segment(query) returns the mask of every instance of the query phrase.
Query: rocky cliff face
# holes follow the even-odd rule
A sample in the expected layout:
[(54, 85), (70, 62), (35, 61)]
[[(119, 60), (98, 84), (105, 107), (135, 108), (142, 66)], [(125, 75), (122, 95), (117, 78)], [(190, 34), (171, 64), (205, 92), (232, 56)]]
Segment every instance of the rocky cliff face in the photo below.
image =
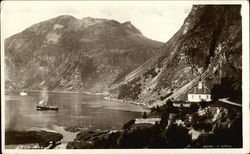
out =
[[(171, 98), (179, 100), (186, 100), (187, 93), (196, 85), (200, 78), (213, 92), (216, 85), (225, 89), (232, 89), (229, 93), (223, 95), (223, 97), (229, 97), (233, 96), (238, 99), (241, 97), (242, 48), (242, 32), (240, 6), (222, 5), (198, 5), (193, 7), (189, 15), (188, 15), (179, 31), (166, 43), (162, 47), (157, 55), (150, 59), (141, 66), (128, 75), (127, 75), (125, 80), (115, 85), (113, 85), (111, 89), (119, 89), (118, 98), (143, 102), (154, 105), (158, 104), (160, 105), (167, 101), (166, 100)], [(230, 93), (232, 91), (235, 93)]]
[(44, 86), (48, 86), (51, 89), (63, 90), (80, 91), (103, 92), (108, 88), (110, 84), (118, 82), (123, 79), (125, 75), (137, 67), (148, 59), (162, 43), (148, 39), (137, 29), (129, 22), (121, 23), (113, 20), (99, 19), (89, 17), (81, 19), (77, 19), (71, 16), (63, 15), (34, 25), (17, 34), (5, 39), (6, 89), (10, 90), (17, 89), (40, 89)]

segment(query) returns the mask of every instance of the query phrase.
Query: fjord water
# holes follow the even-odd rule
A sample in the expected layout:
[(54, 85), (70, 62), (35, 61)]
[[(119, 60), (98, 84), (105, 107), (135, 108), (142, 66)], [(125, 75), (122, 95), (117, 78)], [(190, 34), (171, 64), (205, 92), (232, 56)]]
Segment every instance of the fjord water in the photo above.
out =
[(132, 104), (119, 102), (104, 100), (104, 96), (90, 95), (83, 94), (79, 93), (49, 93), (49, 98), (48, 105), (55, 105), (59, 107), (58, 111), (49, 110), (45, 111), (37, 111), (36, 106), (39, 100), (39, 92), (33, 92), (28, 94), (28, 96), (20, 96), (17, 94), (11, 94), (5, 95), (5, 129), (12, 129), (19, 130), (35, 128), (41, 128), (52, 129), (54, 125), (58, 126), (69, 127), (78, 127), (90, 129), (122, 129), (123, 124), (134, 118), (141, 117), (142, 113), (147, 110), (142, 106)]

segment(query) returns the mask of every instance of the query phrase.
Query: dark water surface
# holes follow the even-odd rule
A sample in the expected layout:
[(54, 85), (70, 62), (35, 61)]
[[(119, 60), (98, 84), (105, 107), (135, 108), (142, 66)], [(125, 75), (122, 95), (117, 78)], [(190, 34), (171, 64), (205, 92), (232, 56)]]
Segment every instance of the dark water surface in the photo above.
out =
[(29, 96), (20, 96), (17, 94), (11, 94), (5, 95), (5, 129), (14, 129), (18, 130), (34, 128), (46, 128), (50, 129), (54, 125), (68, 127), (82, 127), (92, 129), (120, 129), (123, 125), (123, 124), (132, 119), (137, 117), (141, 117), (142, 113), (147, 110), (140, 106), (131, 104), (112, 101), (104, 100), (103, 96), (90, 95), (75, 93), (49, 93), (49, 105), (55, 105), (59, 107), (59, 111), (36, 111), (36, 105), (38, 104), (39, 98), (40, 93), (36, 92), (27, 94)]

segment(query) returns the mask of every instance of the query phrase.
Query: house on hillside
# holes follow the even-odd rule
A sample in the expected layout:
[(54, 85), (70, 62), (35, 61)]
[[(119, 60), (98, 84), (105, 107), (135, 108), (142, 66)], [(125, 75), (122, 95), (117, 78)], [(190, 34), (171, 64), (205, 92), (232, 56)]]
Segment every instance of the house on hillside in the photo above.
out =
[(211, 101), (211, 96), (210, 91), (202, 81), (201, 80), (197, 83), (199, 84), (196, 86), (189, 92), (188, 97), (188, 101), (191, 102), (198, 102), (205, 101), (207, 102)]
[(161, 120), (161, 118), (148, 118), (146, 119), (142, 118), (139, 118), (135, 119), (135, 124), (150, 124), (154, 125), (156, 122), (160, 122)]
[(191, 103), (190, 105), (190, 102), (180, 101), (174, 101), (173, 104), (174, 107), (190, 107)]

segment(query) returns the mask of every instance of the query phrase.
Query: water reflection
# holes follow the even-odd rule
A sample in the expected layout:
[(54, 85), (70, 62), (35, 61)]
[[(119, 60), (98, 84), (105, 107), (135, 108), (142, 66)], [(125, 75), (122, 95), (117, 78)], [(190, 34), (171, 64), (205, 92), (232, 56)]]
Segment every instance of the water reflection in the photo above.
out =
[(49, 93), (49, 97), (48, 104), (53, 105), (59, 106), (59, 111), (37, 111), (36, 106), (39, 100), (39, 93), (29, 93), (29, 96), (24, 96), (6, 95), (5, 116), (5, 125), (6, 129), (28, 129), (34, 127), (44, 127), (48, 128), (52, 125), (65, 126), (70, 126), (87, 127), (105, 129), (117, 129), (121, 128), (123, 124), (131, 119), (138, 117), (141, 117), (142, 112), (144, 111), (143, 107), (131, 104), (120, 103), (109, 101), (104, 100), (102, 96), (85, 95), (81, 94), (63, 93)]

